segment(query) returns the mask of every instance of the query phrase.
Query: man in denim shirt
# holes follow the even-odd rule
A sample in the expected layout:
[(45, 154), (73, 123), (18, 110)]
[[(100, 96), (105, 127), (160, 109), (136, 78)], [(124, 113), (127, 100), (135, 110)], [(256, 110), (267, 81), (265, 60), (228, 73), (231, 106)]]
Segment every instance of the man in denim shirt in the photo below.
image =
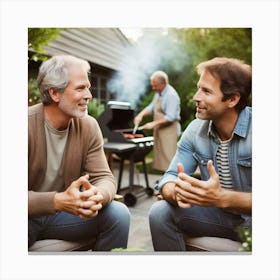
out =
[[(208, 61), (200, 63), (197, 67), (200, 78), (197, 85), (198, 90), (192, 99), (197, 105), (196, 119), (190, 123), (179, 141), (176, 153), (168, 169), (159, 182), (158, 187), (164, 199), (154, 204), (151, 209), (149, 216), (154, 251), (185, 251), (185, 245), (182, 233), (192, 236), (210, 236), (227, 238), (238, 241), (237, 227), (241, 225), (251, 225), (252, 195), (252, 176), (251, 172), (252, 150), (251, 108), (247, 106), (249, 102), (251, 93), (251, 67), (239, 60), (230, 58), (215, 58)], [(199, 166), (201, 181), (191, 176)]]

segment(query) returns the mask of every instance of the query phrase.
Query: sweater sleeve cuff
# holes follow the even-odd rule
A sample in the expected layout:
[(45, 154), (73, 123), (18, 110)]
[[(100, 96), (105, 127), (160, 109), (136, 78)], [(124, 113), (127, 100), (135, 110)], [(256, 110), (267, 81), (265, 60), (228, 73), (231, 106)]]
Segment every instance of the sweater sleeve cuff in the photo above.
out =
[(28, 194), (28, 216), (31, 217), (47, 215), (53, 214), (56, 212), (54, 208), (54, 197), (56, 193), (57, 192), (37, 192), (29, 191)]

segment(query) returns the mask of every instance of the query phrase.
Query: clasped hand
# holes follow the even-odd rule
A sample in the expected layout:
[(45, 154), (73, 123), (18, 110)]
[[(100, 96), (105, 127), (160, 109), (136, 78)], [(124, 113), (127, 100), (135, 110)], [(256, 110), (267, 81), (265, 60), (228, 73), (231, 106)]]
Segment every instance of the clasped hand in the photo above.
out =
[[(62, 193), (57, 193), (55, 197), (55, 202), (57, 210), (62, 211), (66, 211), (70, 213), (78, 216), (83, 219), (86, 219), (98, 215), (98, 211), (102, 208), (102, 203), (103, 197), (96, 187), (94, 186), (88, 181), (89, 177), (88, 175), (85, 175), (72, 182), (70, 186)], [(80, 188), (82, 185), (84, 189), (81, 193)]]
[(221, 187), (218, 174), (216, 173), (212, 160), (208, 160), (207, 167), (210, 177), (207, 181), (203, 181), (190, 176), (184, 173), (184, 169), (182, 164), (178, 162), (178, 177), (175, 181), (175, 198), (177, 203), (179, 207), (184, 208), (190, 208), (194, 205), (205, 206), (212, 206), (219, 207), (221, 200), (223, 190)]

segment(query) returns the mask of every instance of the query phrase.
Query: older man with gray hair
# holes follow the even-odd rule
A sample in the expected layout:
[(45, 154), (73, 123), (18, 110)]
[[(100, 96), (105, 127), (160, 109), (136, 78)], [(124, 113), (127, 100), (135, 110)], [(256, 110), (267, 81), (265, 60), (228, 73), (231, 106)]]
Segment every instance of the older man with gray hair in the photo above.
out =
[(180, 99), (178, 94), (174, 88), (169, 83), (167, 74), (162, 71), (156, 71), (151, 76), (150, 80), (152, 88), (156, 93), (151, 103), (145, 108), (135, 117), (134, 122), (135, 125), (139, 125), (144, 117), (149, 115), (153, 115), (153, 121), (146, 123), (143, 127), (143, 129), (153, 129), (154, 143), (153, 168), (160, 171), (165, 171), (168, 167), (176, 151), (177, 143), (177, 139), (181, 132), (180, 119)]
[(41, 93), (42, 103), (29, 107), (28, 114), (28, 248), (37, 240), (48, 239), (57, 239), (73, 241), (78, 241), (97, 238), (93, 250), (105, 251), (121, 247), (125, 249), (127, 245), (130, 217), (129, 212), (126, 206), (119, 202), (113, 201), (116, 191), (116, 184), (107, 162), (103, 148), (103, 139), (100, 129), (96, 120), (87, 114), (87, 105), (92, 96), (89, 89), (91, 85), (87, 75), (91, 67), (87, 61), (68, 55), (59, 55), (51, 58), (43, 63), (40, 68), (37, 81)]

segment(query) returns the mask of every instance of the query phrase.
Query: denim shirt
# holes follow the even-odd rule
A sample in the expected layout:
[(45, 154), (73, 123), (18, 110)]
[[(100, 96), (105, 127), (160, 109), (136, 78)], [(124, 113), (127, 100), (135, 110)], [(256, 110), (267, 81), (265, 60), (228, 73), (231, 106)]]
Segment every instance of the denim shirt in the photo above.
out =
[[(202, 180), (209, 180), (209, 175), (207, 165), (208, 160), (212, 160), (214, 164), (216, 171), (218, 170), (216, 156), (219, 142), (213, 130), (213, 126), (212, 121), (207, 120), (195, 119), (190, 124), (184, 132), (178, 144), (177, 151), (168, 169), (163, 176), (158, 184), (157, 188), (160, 190), (163, 185), (168, 182), (173, 182), (177, 177), (177, 163), (182, 163), (184, 167), (185, 173), (190, 175), (194, 173), (197, 167), (199, 167)], [(251, 119), (252, 111), (251, 107), (247, 107), (241, 111), (232, 134), (232, 139), (229, 145), (228, 154), (229, 165), (232, 178), (232, 188), (237, 191), (252, 192), (252, 130)]]

